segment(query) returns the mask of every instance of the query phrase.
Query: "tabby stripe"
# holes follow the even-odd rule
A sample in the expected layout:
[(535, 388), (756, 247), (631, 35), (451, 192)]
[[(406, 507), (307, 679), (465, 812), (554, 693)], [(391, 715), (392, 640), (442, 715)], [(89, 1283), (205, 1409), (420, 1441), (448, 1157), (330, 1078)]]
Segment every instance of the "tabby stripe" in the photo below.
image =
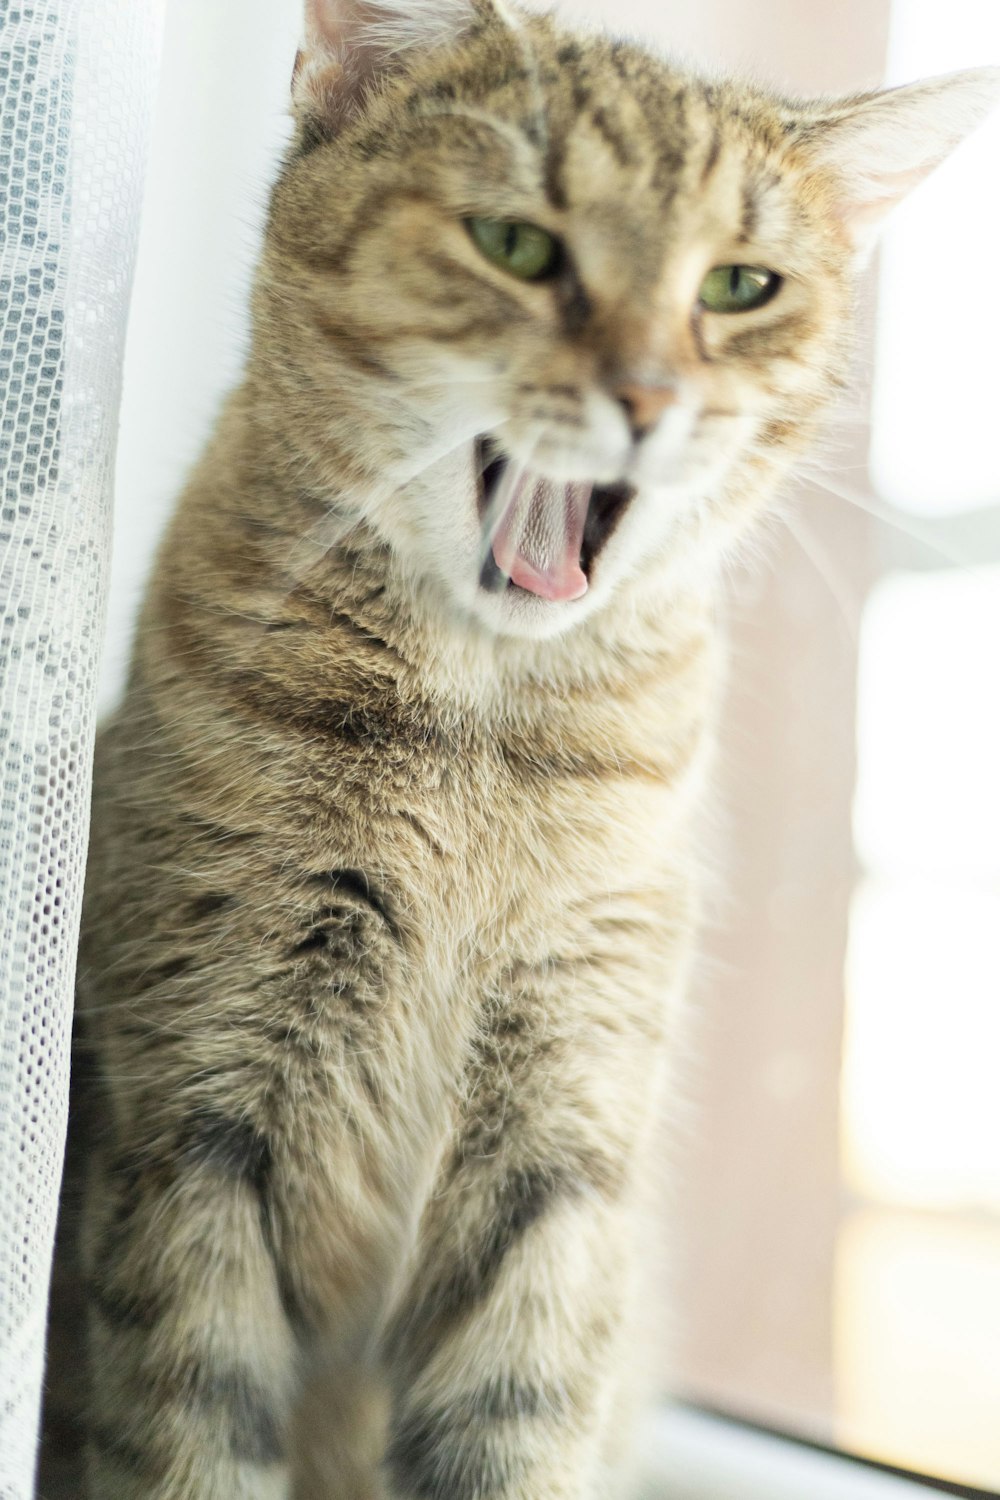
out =
[(274, 1269), (277, 1290), (283, 1313), (290, 1329), (300, 1342), (307, 1340), (319, 1324), (320, 1314), (303, 1293), (293, 1278), (284, 1256), (280, 1252), (273, 1204), (270, 1196), (260, 1199), (260, 1223), (263, 1240)]
[(278, 680), (256, 671), (241, 669), (227, 674), (223, 684), (232, 692), (234, 710), (238, 713), (281, 725), (282, 731), (292, 730), (324, 739), (335, 738), (366, 753), (383, 754), (392, 746), (426, 752), (429, 743), (435, 739), (440, 743), (447, 738), (451, 752), (458, 755), (460, 748), (455, 735), (445, 736), (440, 725), (428, 722), (390, 703), (370, 705), (348, 700), (328, 698), (309, 700), (291, 692)]
[(398, 372), (372, 352), (370, 337), (355, 327), (350, 329), (319, 314), (316, 318), (315, 325), (320, 334), (346, 356), (357, 369), (388, 382), (397, 383), (401, 378)]
[(335, 137), (335, 130), (316, 115), (309, 115), (302, 121), (297, 138), (287, 159), (287, 165), (291, 166), (297, 161), (309, 156), (317, 149), (330, 143)]
[(465, 1248), (461, 1256), (436, 1279), (401, 1323), (396, 1335), (405, 1344), (415, 1341), (421, 1345), (429, 1336), (439, 1337), (442, 1327), (459, 1321), (490, 1295), (509, 1252), (528, 1229), (558, 1204), (580, 1199), (591, 1185), (559, 1165), (526, 1167), (512, 1172), (500, 1183), (492, 1207), (484, 1210), (486, 1221), (478, 1242)]
[(401, 666), (410, 667), (410, 661), (400, 649), (347, 613), (339, 610), (330, 610), (327, 616), (328, 623), (339, 630), (349, 632), (353, 639), (361, 643), (375, 647), (379, 653), (384, 652), (398, 662)]
[(726, 344), (726, 353), (745, 359), (766, 358), (777, 353), (808, 370), (812, 367), (808, 360), (784, 355), (784, 350), (798, 341), (804, 340), (811, 330), (809, 314), (800, 310), (791, 311), (759, 328), (749, 328), (741, 333), (735, 333), (728, 338)]
[(353, 216), (343, 228), (336, 244), (318, 246), (314, 243), (298, 244), (287, 247), (299, 263), (325, 279), (332, 273), (342, 273), (350, 269), (350, 262), (360, 242), (382, 215), (385, 207), (394, 197), (412, 197), (412, 189), (381, 185), (369, 191), (357, 205)]
[(178, 1401), (195, 1421), (208, 1421), (214, 1429), (223, 1424), (231, 1457), (238, 1462), (268, 1466), (282, 1461), (285, 1454), (284, 1421), (273, 1396), (244, 1369), (212, 1369), (200, 1363), (189, 1362), (180, 1369), (164, 1369), (159, 1373), (136, 1369), (135, 1376), (146, 1387), (120, 1429), (107, 1422), (101, 1423), (91, 1434), (103, 1450), (135, 1467), (150, 1464), (151, 1450), (138, 1442), (142, 1420), (146, 1416), (152, 1431), (161, 1411)]
[(690, 327), (698, 355), (702, 362), (709, 364), (714, 362), (713, 358), (709, 353), (705, 342), (703, 324), (700, 310), (696, 310), (690, 320)]
[(162, 1463), (159, 1457), (152, 1449), (126, 1438), (109, 1423), (92, 1423), (87, 1426), (87, 1439), (103, 1462), (111, 1462), (134, 1473), (151, 1476), (162, 1472)]
[(630, 138), (611, 120), (603, 107), (598, 107), (590, 117), (592, 123), (612, 152), (620, 166), (629, 167), (635, 163), (635, 154)]
[(191, 955), (183, 954), (174, 958), (145, 968), (134, 975), (130, 989), (133, 996), (139, 996), (182, 975), (191, 968), (194, 961)]
[(180, 1154), (183, 1161), (191, 1165), (206, 1167), (234, 1181), (247, 1184), (258, 1194), (265, 1193), (272, 1164), (272, 1151), (269, 1139), (248, 1121), (232, 1119), (210, 1109), (192, 1111), (185, 1123), (180, 1143)]
[(101, 1282), (96, 1275), (89, 1281), (88, 1292), (90, 1303), (108, 1327), (115, 1330), (132, 1329), (149, 1330), (159, 1322), (164, 1313), (164, 1306), (159, 1298), (148, 1292), (136, 1293), (128, 1292), (106, 1282)]
[[(402, 944), (402, 934), (398, 923), (390, 911), (385, 897), (372, 885), (368, 876), (362, 869), (339, 868), (316, 873), (310, 877), (311, 883), (326, 886), (349, 897), (375, 914), (397, 942)], [(317, 927), (303, 943), (311, 943), (322, 929)], [(336, 917), (336, 908), (330, 908), (328, 916)], [(302, 949), (305, 944), (299, 944), (297, 951)]]
[[(482, 293), (489, 285), (485, 280), (475, 277), (479, 307), (477, 314), (452, 327), (428, 326), (427, 321), (411, 325), (396, 323), (390, 328), (361, 327), (356, 343), (351, 343), (352, 357), (361, 362), (362, 358), (369, 363), (376, 361), (378, 357), (371, 353), (371, 346), (396, 345), (411, 340), (423, 340), (431, 332), (435, 341), (447, 343), (475, 337), (490, 337), (496, 334), (498, 320), (528, 321), (530, 315), (516, 298), (498, 295), (498, 306), (482, 311)], [(332, 340), (346, 343), (355, 336), (334, 332), (334, 325), (327, 324), (324, 330)], [(441, 304), (446, 307), (454, 306), (454, 298)]]
[(577, 119), (575, 123), (579, 125), (587, 112), (592, 98), (592, 91), (587, 80), (573, 79), (571, 83), (573, 109)]
[(525, 1458), (487, 1426), (472, 1423), (443, 1409), (415, 1413), (399, 1423), (388, 1448), (385, 1461), (399, 1494), (417, 1500), (483, 1500), (508, 1488), (523, 1474), (526, 1467)]
[(238, 1461), (258, 1465), (271, 1465), (282, 1461), (285, 1453), (284, 1424), (271, 1394), (256, 1382), (244, 1371), (231, 1369), (207, 1374), (193, 1384), (192, 1395), (197, 1406), (208, 1416), (224, 1412), (228, 1425), (231, 1456)]
[(566, 140), (552, 133), (547, 143), (543, 167), (543, 189), (551, 205), (558, 211), (564, 211), (568, 205), (565, 187), (562, 178), (566, 152)]
[(722, 139), (720, 130), (717, 125), (713, 127), (713, 132), (708, 154), (701, 172), (700, 185), (704, 188), (718, 163), (721, 153)]
[[(177, 811), (176, 821), (194, 830), (191, 836), (193, 841), (197, 838), (206, 838), (215, 844), (242, 844), (256, 841), (259, 836), (256, 832), (232, 828), (217, 822), (186, 811)], [(173, 829), (159, 829), (151, 828), (147, 837), (172, 837)]]
[(495, 1378), (476, 1390), (444, 1404), (419, 1406), (397, 1420), (385, 1460), (401, 1493), (433, 1500), (469, 1495), (484, 1496), (504, 1488), (524, 1465), (511, 1452), (511, 1439), (518, 1440), (520, 1424), (541, 1418), (557, 1418), (566, 1407), (563, 1396), (514, 1378)]
[[(433, 328), (434, 342), (447, 344), (482, 338), (494, 338), (497, 332), (498, 315), (475, 316), (453, 328)], [(401, 339), (426, 337), (428, 328), (424, 327), (394, 329), (394, 335)], [(520, 321), (527, 321), (529, 314), (517, 304), (516, 318)]]
[(409, 825), (418, 836), (430, 849), (436, 857), (445, 857), (448, 851), (432, 833), (428, 830), (424, 824), (417, 816), (407, 809), (398, 809), (395, 814)]
[[(446, 253), (427, 252), (422, 256), (423, 264), (440, 278), (440, 296), (432, 295), (427, 287), (422, 294), (430, 306), (451, 308), (455, 304), (458, 283), (462, 283), (477, 298), (481, 311), (491, 313), (499, 321), (522, 320), (525, 316), (523, 304), (515, 294), (496, 284), (486, 272), (482, 272)], [(487, 310), (484, 305), (488, 298), (492, 305)]]
[(585, 326), (590, 318), (593, 308), (591, 299), (568, 253), (556, 281), (555, 288), (560, 304), (564, 332), (570, 337), (580, 332)]
[(189, 903), (188, 914), (194, 920), (199, 920), (232, 909), (237, 903), (237, 898), (232, 895), (219, 892), (209, 892), (196, 898)]
[(546, 781), (563, 778), (576, 778), (598, 782), (632, 779), (662, 784), (664, 770), (623, 757), (610, 761), (579, 751), (550, 749), (541, 745), (519, 744), (508, 741), (502, 745), (504, 760), (518, 779)]
[(752, 240), (757, 229), (759, 220), (759, 207), (752, 184), (745, 184), (743, 191), (742, 211), (739, 238), (744, 243)]

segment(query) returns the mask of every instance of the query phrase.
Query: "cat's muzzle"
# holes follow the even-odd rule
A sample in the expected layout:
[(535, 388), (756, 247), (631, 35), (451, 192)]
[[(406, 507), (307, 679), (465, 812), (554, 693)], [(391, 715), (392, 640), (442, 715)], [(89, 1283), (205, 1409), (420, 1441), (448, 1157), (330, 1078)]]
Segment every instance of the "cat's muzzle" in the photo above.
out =
[(478, 582), (488, 592), (519, 588), (555, 602), (572, 600), (586, 592), (592, 567), (635, 494), (635, 488), (624, 482), (608, 485), (564, 484), (527, 473), (513, 477), (510, 471), (511, 461), (490, 438), (476, 441), (476, 467), (479, 475), (478, 498), (480, 519), (484, 528), (484, 558)]

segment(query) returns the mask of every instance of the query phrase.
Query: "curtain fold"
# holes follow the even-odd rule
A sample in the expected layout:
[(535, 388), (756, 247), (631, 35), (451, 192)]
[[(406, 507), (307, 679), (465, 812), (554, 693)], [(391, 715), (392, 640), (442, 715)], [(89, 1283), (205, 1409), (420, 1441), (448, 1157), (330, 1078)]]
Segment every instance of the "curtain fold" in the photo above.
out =
[(97, 670), (102, 638), (112, 510), (112, 481), (125, 329), (165, 0), (0, 0), (0, 1500), (28, 1500), (33, 1491), (48, 1284), (66, 1125), (73, 982), (88, 823)]

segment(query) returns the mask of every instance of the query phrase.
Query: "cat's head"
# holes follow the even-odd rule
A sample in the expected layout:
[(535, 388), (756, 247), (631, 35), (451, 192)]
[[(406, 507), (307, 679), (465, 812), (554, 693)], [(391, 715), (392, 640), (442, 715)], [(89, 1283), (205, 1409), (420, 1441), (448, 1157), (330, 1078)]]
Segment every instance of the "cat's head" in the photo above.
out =
[(880, 95), (798, 104), (743, 84), (701, 81), (638, 46), (568, 32), (547, 18), (510, 11), (499, 0), (307, 0), (307, 30), (292, 89), (298, 134), (275, 195), (257, 303), (257, 364), (309, 480), (388, 546), (405, 576), (498, 633), (542, 638), (573, 628), (634, 579), (648, 585), (693, 548), (712, 554), (738, 533), (779, 469), (799, 450), (842, 375), (856, 266), (884, 212), (946, 155), (1000, 95), (1000, 69), (960, 75)]

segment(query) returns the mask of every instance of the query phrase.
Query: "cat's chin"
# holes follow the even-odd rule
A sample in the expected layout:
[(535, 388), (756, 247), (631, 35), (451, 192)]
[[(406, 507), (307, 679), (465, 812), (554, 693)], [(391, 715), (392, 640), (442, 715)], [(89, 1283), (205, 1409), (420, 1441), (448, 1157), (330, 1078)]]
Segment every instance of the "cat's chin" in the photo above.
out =
[(474, 598), (467, 602), (467, 608), (479, 625), (495, 635), (537, 641), (552, 639), (566, 633), (580, 624), (600, 606), (600, 599), (590, 590), (579, 598), (567, 601), (555, 601), (542, 598), (509, 581), (503, 589), (492, 591), (479, 587)]

